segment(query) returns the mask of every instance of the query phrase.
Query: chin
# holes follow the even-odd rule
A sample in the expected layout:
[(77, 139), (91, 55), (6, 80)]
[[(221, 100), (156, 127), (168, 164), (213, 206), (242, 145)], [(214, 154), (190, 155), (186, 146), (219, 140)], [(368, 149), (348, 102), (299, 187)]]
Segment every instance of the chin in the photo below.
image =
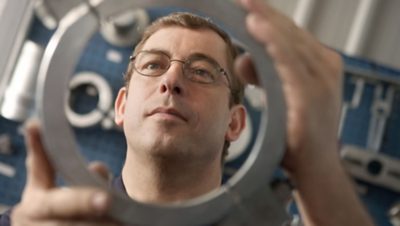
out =
[(169, 140), (167, 141), (163, 140), (159, 142), (155, 142), (149, 150), (149, 151), (154, 157), (169, 158), (187, 158), (195, 153), (186, 145), (179, 141), (173, 141)]
[(134, 136), (132, 136), (136, 138), (131, 140), (132, 150), (136, 150), (147, 155), (152, 158), (156, 159), (172, 161), (188, 161), (195, 162), (212, 161), (216, 158), (220, 159), (220, 152), (215, 152), (216, 148), (218, 150), (223, 148), (216, 147), (211, 145), (205, 145), (204, 142), (199, 142), (200, 139), (193, 139), (193, 137), (188, 134), (175, 134), (167, 133), (164, 131), (152, 131), (152, 133), (143, 134)]

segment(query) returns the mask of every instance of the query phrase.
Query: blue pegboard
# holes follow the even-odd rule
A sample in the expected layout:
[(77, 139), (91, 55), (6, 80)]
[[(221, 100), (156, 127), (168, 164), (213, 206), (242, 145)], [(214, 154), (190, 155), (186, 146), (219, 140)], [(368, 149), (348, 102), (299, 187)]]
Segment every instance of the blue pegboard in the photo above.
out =
[(25, 159), (26, 155), (24, 141), (22, 134), (21, 136), (20, 124), (12, 122), (0, 117), (0, 134), (8, 134), (11, 138), (11, 148), (13, 151), (11, 155), (0, 155), (0, 162), (4, 163), (16, 169), (16, 173), (14, 177), (11, 178), (4, 175), (0, 174), (0, 203), (7, 205), (12, 205), (20, 200), (21, 192), (25, 183), (26, 174), (25, 173)]
[[(374, 96), (374, 92), (378, 84), (371, 84), (367, 83), (364, 90), (359, 108), (349, 110), (342, 135), (341, 140), (343, 144), (353, 144), (366, 149), (370, 117), (371, 117), (371, 109)], [(391, 190), (378, 186), (369, 183), (364, 181), (356, 180), (363, 191), (360, 196), (378, 225), (383, 226), (390, 226), (391, 224), (388, 220), (388, 209), (400, 200), (400, 194)], [(386, 125), (385, 133), (382, 139), (382, 144), (379, 153), (395, 159), (400, 160), (400, 144), (399, 140), (400, 128), (400, 86), (395, 93), (391, 112)], [(344, 57), (346, 64), (353, 67), (360, 68), (378, 76), (385, 77), (391, 77), (400, 80), (400, 71), (362, 59)], [(345, 87), (345, 99), (348, 100), (349, 96), (354, 90), (354, 86), (348, 78)], [(388, 83), (380, 83), (385, 87), (384, 90), (387, 90)]]

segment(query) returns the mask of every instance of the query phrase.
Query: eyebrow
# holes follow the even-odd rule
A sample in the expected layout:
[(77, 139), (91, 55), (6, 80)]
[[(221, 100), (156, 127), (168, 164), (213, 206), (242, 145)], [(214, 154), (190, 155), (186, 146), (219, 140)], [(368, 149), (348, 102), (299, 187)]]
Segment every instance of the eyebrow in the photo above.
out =
[[(220, 68), (222, 68), (222, 66), (212, 57), (208, 55), (203, 53), (196, 52), (194, 53), (183, 59), (183, 60), (194, 59), (198, 59), (205, 60), (219, 67)], [(172, 54), (168, 51), (161, 49), (157, 48), (154, 48), (150, 49), (144, 49), (141, 51), (151, 52), (160, 53), (164, 54), (168, 56), (172, 59)]]
[(222, 68), (218, 62), (213, 58), (205, 54), (199, 53), (195, 53), (191, 55), (190, 54), (189, 59), (198, 59), (207, 61), (212, 64), (218, 67), (218, 68)]
[(150, 49), (144, 49), (138, 52), (147, 52), (156, 53), (160, 53), (166, 55), (171, 58), (171, 56), (170, 52), (166, 51), (162, 49), (154, 48)]

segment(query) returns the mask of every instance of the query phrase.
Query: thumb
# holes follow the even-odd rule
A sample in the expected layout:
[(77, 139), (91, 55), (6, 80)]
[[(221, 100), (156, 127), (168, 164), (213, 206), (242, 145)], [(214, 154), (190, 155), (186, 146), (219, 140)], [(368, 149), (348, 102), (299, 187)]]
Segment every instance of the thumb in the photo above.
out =
[(107, 166), (103, 163), (98, 161), (93, 161), (95, 162), (91, 162), (88, 167), (89, 171), (90, 171), (98, 175), (102, 178), (108, 182), (110, 182), (112, 179), (112, 175)]
[(27, 152), (26, 165), (27, 175), (27, 179), (26, 190), (33, 189), (48, 189), (54, 187), (55, 182), (54, 181), (55, 175), (54, 170), (46, 155), (40, 132), (40, 126), (38, 121), (33, 119), (29, 119), (25, 125), (25, 141)]
[(259, 80), (252, 60), (250, 54), (246, 53), (239, 56), (235, 59), (235, 63), (234, 66), (235, 73), (244, 84), (248, 84), (259, 85)]

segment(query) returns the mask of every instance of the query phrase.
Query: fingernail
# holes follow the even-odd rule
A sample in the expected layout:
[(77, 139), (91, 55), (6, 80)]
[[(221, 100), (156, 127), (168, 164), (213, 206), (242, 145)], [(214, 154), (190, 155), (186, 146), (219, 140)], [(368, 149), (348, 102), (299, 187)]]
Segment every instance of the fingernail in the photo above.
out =
[(98, 211), (102, 212), (106, 210), (108, 202), (108, 196), (104, 193), (100, 192), (95, 194), (94, 195), (92, 198), (92, 206)]
[(29, 118), (29, 119), (25, 121), (22, 127), (22, 131), (25, 136), (27, 134), (27, 130), (32, 130), (34, 128), (38, 128), (39, 126), (39, 120), (36, 118)]
[(24, 126), (27, 127), (37, 125), (39, 124), (39, 119), (34, 117), (30, 117), (32, 118), (28, 118), (24, 123)]
[(253, 22), (251, 23), (257, 22), (261, 19), (259, 14), (257, 13), (250, 13), (248, 16), (248, 18), (249, 22)]

